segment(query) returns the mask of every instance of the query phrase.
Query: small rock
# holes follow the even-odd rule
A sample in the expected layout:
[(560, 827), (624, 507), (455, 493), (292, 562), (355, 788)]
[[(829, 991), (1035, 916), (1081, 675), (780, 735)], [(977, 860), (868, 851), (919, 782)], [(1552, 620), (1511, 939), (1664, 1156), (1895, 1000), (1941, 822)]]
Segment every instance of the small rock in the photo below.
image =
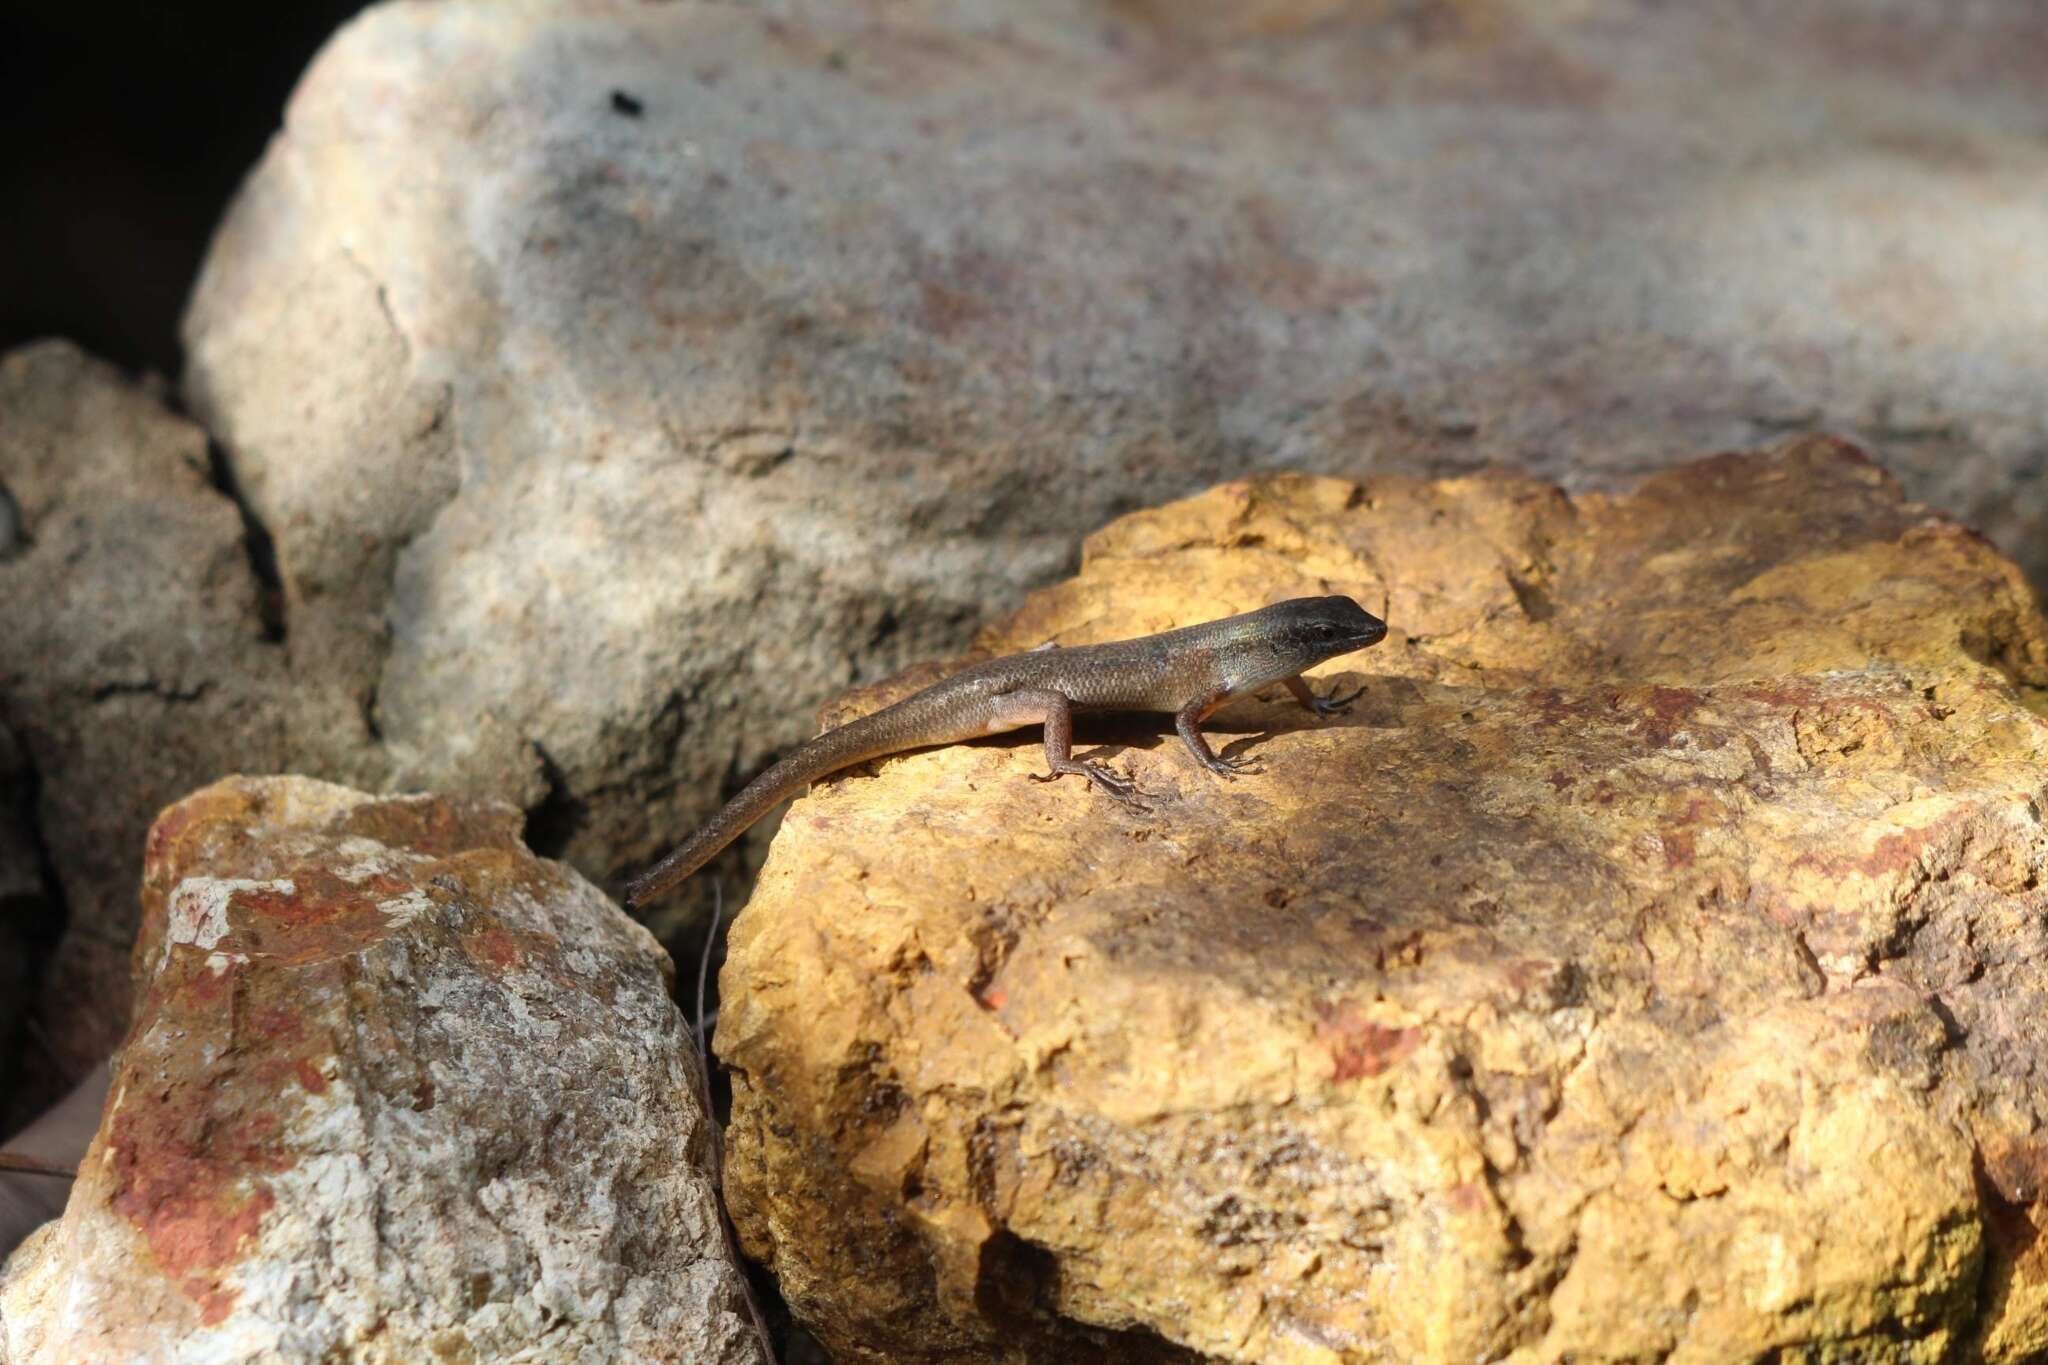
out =
[(744, 1240), (840, 1361), (1128, 1360), (1171, 1349), (1232, 1361), (1854, 1358), (2035, 1361), (2047, 1350), (2048, 850), (2040, 815), (2048, 753), (2048, 628), (2020, 572), (1972, 532), (1904, 501), (1887, 475), (1841, 443), (1812, 438), (1678, 467), (1623, 495), (1576, 498), (1520, 475), (1453, 480), (1253, 478), (1119, 520), (1089, 539), (1082, 570), (983, 636), (996, 652), (1135, 636), (1306, 593), (1347, 592), (1388, 619), (1387, 643), (1326, 667), (1321, 686), (1367, 686), (1348, 718), (1319, 725), (1277, 690), (1214, 717), (1218, 749), (1250, 749), (1266, 772), (1226, 784), (1191, 766), (1164, 724), (1082, 725), (1153, 799), (1136, 815), (1074, 785), (1025, 781), (1041, 764), (1034, 736), (911, 753), (820, 785), (790, 810), (730, 942), (716, 1045), (735, 1083), (727, 1193)]
[(164, 1359), (760, 1360), (702, 1161), (711, 1135), (696, 1098), (691, 1037), (670, 1000), (668, 960), (651, 938), (570, 869), (534, 858), (519, 842), (520, 812), (499, 802), (374, 797), (302, 778), (230, 778), (169, 808), (150, 831), (135, 968), (142, 992), (133, 1028), (113, 1064), (112, 1093), (64, 1216), (25, 1243), (0, 1278), (0, 1356), (20, 1362)]

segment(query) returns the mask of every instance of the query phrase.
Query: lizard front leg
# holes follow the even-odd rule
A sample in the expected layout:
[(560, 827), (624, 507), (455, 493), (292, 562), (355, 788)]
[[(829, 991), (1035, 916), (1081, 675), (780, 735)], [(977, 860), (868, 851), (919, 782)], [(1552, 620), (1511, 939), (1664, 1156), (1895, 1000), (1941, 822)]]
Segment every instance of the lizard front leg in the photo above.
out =
[(1362, 685), (1352, 692), (1341, 697), (1333, 695), (1327, 698), (1317, 696), (1303, 678), (1297, 675), (1284, 680), (1284, 684), (1296, 701), (1319, 717), (1326, 717), (1344, 712), (1367, 689)]
[(1175, 718), (1176, 729), (1191, 755), (1207, 770), (1227, 779), (1232, 778), (1240, 772), (1257, 773), (1264, 770), (1244, 756), (1221, 758), (1211, 750), (1199, 727), (1201, 722), (1228, 699), (1228, 693), (1215, 693), (1196, 698), (1180, 709)]
[(1024, 689), (994, 698), (994, 712), (998, 721), (1009, 727), (1042, 723), (1044, 751), (1050, 772), (1030, 775), (1033, 781), (1053, 781), (1064, 775), (1081, 775), (1113, 798), (1126, 803), (1134, 802), (1138, 793), (1134, 782), (1101, 764), (1083, 762), (1072, 758), (1072, 706), (1065, 694), (1049, 689)]

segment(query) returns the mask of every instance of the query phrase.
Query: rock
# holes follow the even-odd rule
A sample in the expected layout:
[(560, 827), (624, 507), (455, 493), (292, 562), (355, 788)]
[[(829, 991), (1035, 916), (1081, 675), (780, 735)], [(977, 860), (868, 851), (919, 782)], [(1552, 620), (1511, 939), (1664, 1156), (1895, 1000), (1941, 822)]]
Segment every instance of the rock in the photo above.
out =
[(1317, 724), (1279, 692), (1218, 714), (1218, 749), (1256, 754), (1266, 772), (1225, 784), (1189, 764), (1166, 723), (1085, 726), (1152, 799), (1133, 814), (1074, 784), (1025, 782), (1043, 761), (1028, 735), (908, 754), (822, 784), (790, 811), (730, 943), (716, 1044), (735, 1084), (727, 1196), (743, 1239), (840, 1361), (1124, 1360), (1181, 1351), (1227, 1361), (1748, 1359), (2037, 1360), (2047, 1351), (2048, 845), (2040, 814), (2048, 746), (2048, 631), (2021, 573), (1974, 532), (1908, 502), (1885, 473), (1840, 443), (1807, 439), (1676, 467), (1624, 494), (1577, 497), (1525, 476), (1247, 479), (1117, 521), (1090, 539), (1081, 571), (984, 635), (995, 651), (1134, 636), (1306, 593), (1347, 592), (1391, 622), (1389, 642), (1323, 671), (1369, 688), (1347, 719)]
[(235, 504), (213, 486), (205, 433), (167, 410), (159, 398), (66, 343), (49, 341), (0, 355), (0, 481), (19, 517), (16, 545), (0, 562), (0, 705), (24, 752), (21, 782), (35, 791), (35, 825), (70, 923), (39, 990), (40, 1033), (57, 1055), (25, 1101), (49, 1102), (107, 1055), (125, 1028), (143, 838), (154, 815), (177, 796), (228, 771), (276, 769), (288, 753), (281, 650), (265, 639), (261, 593)]
[(1506, 459), (1583, 486), (1811, 424), (1860, 433), (1922, 493), (1978, 521), (2048, 575), (2043, 499), (2012, 494), (2048, 454), (2048, 333), (2036, 324), (2048, 269), (2037, 81), (2048, 18), (2023, 0), (1923, 12), (1841, 1), (1726, 16), (1695, 5), (857, 5), (454, 2), (376, 6), (341, 31), (314, 64), (216, 240), (187, 317), (188, 393), (278, 547), (293, 653), (337, 670), (336, 725), (366, 701), (404, 784), (500, 791), (540, 810), (545, 842), (600, 879), (651, 858), (802, 731), (811, 707), (851, 682), (957, 648), (970, 625), (1069, 569), (1077, 537), (1113, 516), (1261, 466), (1442, 473)]
[(411, 797), (380, 799), (302, 778), (231, 778), (170, 808), (151, 830), (136, 964), (144, 989), (134, 1027), (113, 1065), (113, 1093), (63, 1218), (28, 1241), (0, 1279), (0, 1339), (13, 1359), (685, 1360), (730, 1362), (759, 1360), (702, 1162), (710, 1132), (695, 1097), (689, 1036), (668, 996), (668, 961), (653, 940), (569, 869), (533, 857), (519, 842), (520, 812), (504, 803)]

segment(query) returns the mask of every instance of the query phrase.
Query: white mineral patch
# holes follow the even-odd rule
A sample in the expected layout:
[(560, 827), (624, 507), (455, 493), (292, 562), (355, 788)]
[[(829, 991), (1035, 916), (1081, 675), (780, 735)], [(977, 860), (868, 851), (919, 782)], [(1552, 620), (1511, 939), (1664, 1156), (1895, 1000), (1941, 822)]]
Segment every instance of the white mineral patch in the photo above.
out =
[(188, 944), (204, 951), (212, 950), (229, 929), (227, 910), (234, 894), (245, 891), (271, 891), (290, 896), (295, 892), (295, 885), (290, 879), (256, 880), (196, 876), (184, 879), (172, 891), (168, 901), (165, 941), (157, 963), (160, 970), (174, 945)]
[(402, 927), (423, 913), (432, 910), (434, 902), (422, 890), (414, 889), (394, 898), (379, 902), (377, 909), (386, 916), (389, 924), (393, 928)]
[(370, 838), (355, 836), (344, 840), (326, 852), (326, 856), (335, 862), (335, 874), (345, 882), (359, 883), (379, 875), (405, 875), (420, 858)]

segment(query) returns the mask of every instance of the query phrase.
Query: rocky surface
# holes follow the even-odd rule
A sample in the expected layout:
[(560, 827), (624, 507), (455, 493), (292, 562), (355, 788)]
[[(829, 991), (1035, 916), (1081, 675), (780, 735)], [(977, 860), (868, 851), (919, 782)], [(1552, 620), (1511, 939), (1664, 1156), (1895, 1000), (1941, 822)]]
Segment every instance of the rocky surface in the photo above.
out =
[(727, 1193), (744, 1240), (841, 1361), (1835, 1359), (2032, 1361), (2048, 1352), (2048, 1036), (2048, 835), (2042, 830), (2048, 631), (2020, 572), (1974, 532), (1919, 507), (1853, 448), (1816, 439), (1676, 467), (1626, 494), (1576, 497), (1524, 476), (1248, 479), (1117, 521), (1090, 539), (1081, 572), (985, 634), (993, 650), (1121, 638), (1309, 592), (1348, 592), (1392, 623), (1388, 643), (1323, 670), (1369, 687), (1347, 718), (1319, 725), (1279, 693), (1220, 712), (1218, 748), (1256, 755), (1266, 771), (1225, 784), (1189, 764), (1166, 726), (1083, 727), (1150, 794), (1151, 810), (1127, 812), (1077, 784), (1024, 781), (1043, 761), (1028, 737), (902, 755), (821, 785), (791, 810), (732, 938), (716, 1044), (736, 1087)]
[(134, 1027), (113, 1065), (112, 1095), (65, 1215), (25, 1243), (0, 1279), (0, 1359), (678, 1360), (731, 1362), (759, 1360), (702, 1162), (710, 1130), (695, 1098), (690, 1037), (668, 996), (668, 961), (653, 940), (568, 868), (534, 858), (519, 842), (520, 812), (504, 803), (373, 797), (301, 778), (225, 780), (169, 809), (151, 830), (136, 967), (144, 988)]
[(500, 791), (542, 811), (535, 836), (601, 879), (652, 856), (803, 730), (812, 706), (852, 681), (958, 647), (975, 622), (1071, 568), (1077, 538), (1113, 516), (1261, 466), (1444, 472), (1504, 459), (1584, 485), (1805, 425), (1858, 433), (1922, 495), (1981, 524), (2043, 571), (2047, 260), (2039, 83), (2048, 19), (2025, 0), (1928, 9), (1847, 1), (1723, 9), (1646, 3), (1126, 4), (484, 3), (379, 5), (343, 30), (310, 70), (217, 240), (187, 316), (188, 393), (278, 547), (292, 656), (326, 670), (324, 734), (388, 744), (398, 785)]
[(289, 744), (281, 650), (266, 638), (262, 592), (235, 504), (214, 485), (206, 437), (149, 391), (67, 344), (52, 341), (0, 356), (0, 486), (11, 524), (0, 564), (0, 715), (19, 741), (16, 790), (35, 792), (30, 848), (0, 854), (11, 879), (25, 878), (24, 860), (45, 855), (70, 924), (37, 994), (42, 1045), (27, 1052), (32, 1075), (18, 1095), (40, 1107), (108, 1054), (125, 1027), (144, 835), (157, 812), (182, 794), (225, 773), (281, 767)]

